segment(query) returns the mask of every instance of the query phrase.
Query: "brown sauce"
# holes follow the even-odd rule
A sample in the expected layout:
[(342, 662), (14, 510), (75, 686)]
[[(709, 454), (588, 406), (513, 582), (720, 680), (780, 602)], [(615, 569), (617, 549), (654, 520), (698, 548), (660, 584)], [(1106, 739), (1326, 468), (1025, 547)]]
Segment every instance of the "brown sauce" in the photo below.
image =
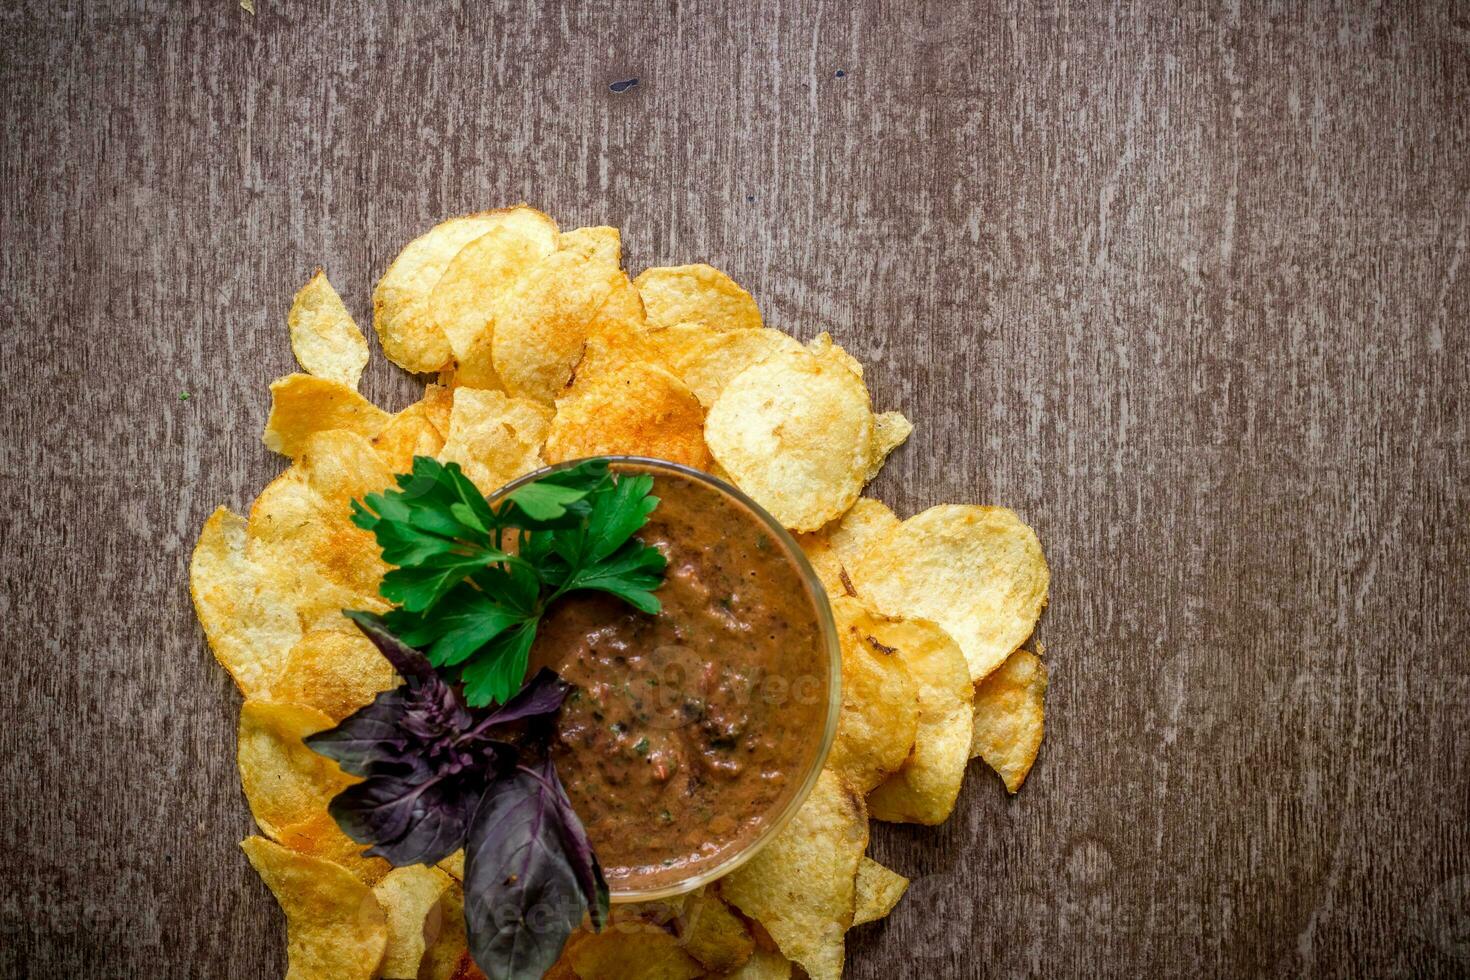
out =
[(582, 821), (614, 890), (668, 884), (719, 864), (761, 832), (797, 791), (821, 747), (830, 672), (816, 602), (790, 555), (750, 509), (715, 489), (676, 474), (653, 470), (659, 505), (639, 535), (669, 559), (665, 582), (656, 592), (663, 609), (650, 617), (614, 598), (586, 592), (566, 597), (548, 612), (532, 652), (532, 667), (550, 666), (575, 686), (561, 714), (554, 758), (571, 801)]

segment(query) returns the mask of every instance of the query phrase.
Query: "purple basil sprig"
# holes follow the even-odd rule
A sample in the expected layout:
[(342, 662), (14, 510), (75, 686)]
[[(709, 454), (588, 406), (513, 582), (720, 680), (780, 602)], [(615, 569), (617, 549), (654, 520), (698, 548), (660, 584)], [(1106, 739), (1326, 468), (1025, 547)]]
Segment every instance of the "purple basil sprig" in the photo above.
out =
[(550, 758), (551, 722), (571, 688), (552, 671), (544, 668), (497, 711), (469, 708), (455, 688), (444, 682), (421, 653), (403, 643), (374, 615), (352, 611), (348, 614), (406, 680), (329, 730), (307, 737), (307, 745), (363, 779), (333, 798), (329, 810), (345, 834), (395, 866), (436, 863), (462, 847), (466, 850), (466, 922), (472, 956), (491, 980), (539, 976), (556, 960), (568, 936), (588, 913), (596, 929), (605, 924), (609, 901), (608, 888), (582, 825), (571, 806)]

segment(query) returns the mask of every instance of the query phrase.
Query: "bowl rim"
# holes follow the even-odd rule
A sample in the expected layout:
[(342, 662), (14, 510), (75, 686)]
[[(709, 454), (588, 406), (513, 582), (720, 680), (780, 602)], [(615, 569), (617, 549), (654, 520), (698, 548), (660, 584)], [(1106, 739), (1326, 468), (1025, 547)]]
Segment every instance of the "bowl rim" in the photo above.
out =
[(715, 489), (748, 509), (777, 541), (798, 572), (815, 608), (821, 646), (826, 650), (828, 667), (827, 708), (820, 742), (796, 791), (763, 829), (740, 848), (713, 866), (657, 887), (609, 889), (612, 903), (644, 902), (683, 895), (723, 877), (748, 862), (786, 827), (809, 797), (825, 767), (836, 737), (842, 702), (841, 650), (836, 624), (825, 587), (793, 535), (753, 499), (731, 483), (712, 474), (673, 461), (628, 454), (609, 454), (562, 461), (537, 469), (503, 485), (487, 497), (492, 505), (509, 493), (548, 474), (565, 470), (590, 460), (606, 460), (612, 467), (619, 464), (669, 472)]

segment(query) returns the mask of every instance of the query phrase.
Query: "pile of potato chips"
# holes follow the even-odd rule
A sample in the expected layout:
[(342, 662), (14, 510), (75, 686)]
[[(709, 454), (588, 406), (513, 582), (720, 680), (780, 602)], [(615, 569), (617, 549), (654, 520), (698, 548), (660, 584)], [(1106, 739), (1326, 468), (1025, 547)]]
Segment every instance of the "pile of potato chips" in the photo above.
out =
[(950, 814), (972, 757), (982, 757), (1015, 793), (1028, 773), (1042, 740), (1046, 667), (1023, 647), (1047, 601), (1049, 573), (1036, 536), (1010, 509), (966, 505), (940, 505), (903, 521), (862, 490), (913, 427), (899, 412), (874, 412), (860, 363), (824, 334), (805, 344), (765, 324), (750, 294), (707, 264), (649, 269), (630, 280), (621, 267), (620, 232), (607, 226), (561, 231), (547, 215), (522, 206), (447, 220), (408, 245), (374, 291), (374, 321), (384, 353), (407, 371), (436, 375), (421, 399), (394, 413), (378, 408), (356, 392), (369, 345), (321, 272), (300, 290), (286, 322), (302, 372), (275, 381), (264, 441), (291, 461), (242, 518), (221, 507), (207, 520), (192, 558), (191, 591), (210, 646), (244, 693), (237, 752), (244, 792), (261, 833), (241, 845), (286, 912), (291, 978), (438, 978), (479, 976), (465, 950), (460, 861), (393, 869), (344, 836), (325, 810), (329, 800), (353, 779), (302, 743), (398, 683), (391, 668), (339, 610), (386, 608), (377, 588), (385, 569), (373, 537), (349, 522), (349, 500), (387, 487), (418, 453), (458, 462), (484, 493), (545, 464), (591, 455), (634, 454), (674, 460), (732, 480), (795, 533), (830, 594), (841, 637), (843, 711), (827, 769), (793, 822), (746, 865), (714, 885), (674, 901), (617, 906), (611, 929), (574, 936), (550, 977), (589, 979), (840, 977), (846, 930), (887, 916), (908, 880), (866, 856), (870, 819), (937, 825)]

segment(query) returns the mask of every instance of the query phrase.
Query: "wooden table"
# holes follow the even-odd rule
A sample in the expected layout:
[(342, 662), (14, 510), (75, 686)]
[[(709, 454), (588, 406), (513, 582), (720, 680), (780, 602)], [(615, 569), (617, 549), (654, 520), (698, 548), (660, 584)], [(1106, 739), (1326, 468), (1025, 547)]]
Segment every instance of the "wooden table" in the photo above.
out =
[[(238, 695), (207, 653), (184, 587), (187, 558), (202, 519), (219, 502), (242, 509), (282, 464), (259, 443), (269, 380), (293, 369), (283, 321), (292, 292), (321, 264), (366, 325), (371, 286), (401, 244), (445, 215), (527, 199), (570, 226), (607, 222), (624, 228), (629, 268), (708, 259), (750, 286), (771, 323), (805, 338), (826, 329), (867, 363), (874, 395), (918, 424), (873, 489), (905, 516), (938, 501), (1004, 502), (1035, 524), (1053, 567), (1053, 600), (1039, 631), (1052, 671), (1048, 741), (1030, 781), (1014, 799), (980, 766), (942, 829), (880, 828), (872, 851), (916, 880), (891, 920), (852, 934), (850, 977), (1322, 975), (1461, 975), (1470, 970), (1470, 529), (1467, 394), (1470, 390), (1470, 9), (1463, 4), (1329, 5), (1017, 4), (1010, 13), (962, 3), (606, 4), (381, 4), (260, 1), (254, 17), (229, 2), (21, 2), (0, 7), (0, 355), (4, 385), (0, 539), (5, 682), (0, 688), (0, 973), (6, 976), (281, 977), (283, 921), (235, 845), (251, 829), (232, 762)], [(364, 389), (393, 409), (411, 399), (416, 381), (375, 356)]]

